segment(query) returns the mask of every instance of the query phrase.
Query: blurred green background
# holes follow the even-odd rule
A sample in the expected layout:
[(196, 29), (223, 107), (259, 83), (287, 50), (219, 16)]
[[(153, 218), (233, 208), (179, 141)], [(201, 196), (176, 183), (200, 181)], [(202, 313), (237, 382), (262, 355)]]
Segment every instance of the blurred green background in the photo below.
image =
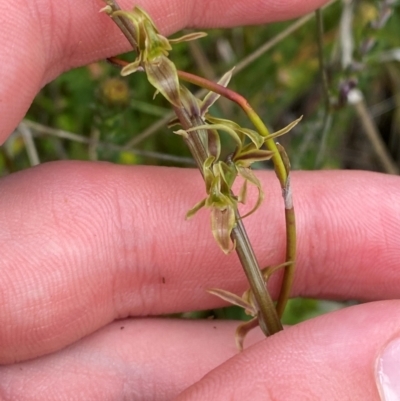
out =
[[(329, 113), (325, 106), (318, 55), (316, 16), (311, 15), (299, 20), (261, 26), (209, 31), (208, 37), (195, 42), (175, 46), (170, 56), (179, 68), (215, 80), (233, 66), (237, 66), (230, 87), (244, 95), (272, 131), (279, 129), (300, 116), (304, 116), (302, 123), (281, 140), (291, 159), (293, 169), (339, 168), (369, 170), (398, 173), (400, 156), (400, 11), (392, 1), (335, 1), (323, 11), (324, 31), (322, 38), (331, 105)], [(125, 164), (140, 164), (194, 167), (188, 150), (179, 136), (173, 134), (165, 125), (171, 116), (167, 102), (159, 95), (153, 100), (154, 91), (140, 72), (122, 79), (117, 68), (102, 61), (66, 73), (46, 86), (37, 96), (23, 122), (0, 150), (0, 174), (4, 175), (44, 162), (63, 159), (104, 160)], [(306, 299), (290, 300), (284, 319), (285, 323), (292, 324), (344, 306), (344, 303)], [(250, 126), (245, 117), (235, 105), (223, 100), (214, 106), (213, 115), (236, 120), (241, 125)], [(185, 317), (247, 318), (236, 306), (219, 310), (184, 314)], [(352, 103), (347, 101), (349, 90), (356, 87), (361, 98)], [(256, 168), (272, 168), (267, 163)]]

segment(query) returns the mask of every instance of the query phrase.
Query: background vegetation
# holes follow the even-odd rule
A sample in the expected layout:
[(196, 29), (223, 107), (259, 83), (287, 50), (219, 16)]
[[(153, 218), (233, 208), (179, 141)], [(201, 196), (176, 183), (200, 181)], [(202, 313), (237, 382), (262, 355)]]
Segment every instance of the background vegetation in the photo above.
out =
[[(176, 46), (171, 56), (179, 68), (213, 79), (218, 77), (233, 66), (237, 66), (231, 87), (244, 95), (272, 130), (279, 129), (303, 114), (303, 122), (282, 140), (291, 160), (293, 169), (333, 168), (362, 169), (399, 173), (400, 162), (400, 13), (393, 1), (335, 1), (324, 10), (323, 50), (330, 94), (330, 105), (328, 115), (321, 84), (321, 72), (319, 68), (316, 19), (312, 14), (299, 20), (262, 26), (209, 31), (209, 36), (199, 41)], [(105, 62), (100, 62), (67, 72), (49, 84), (38, 94), (25, 119), (0, 150), (0, 174), (4, 175), (44, 162), (63, 159), (104, 160), (125, 164), (178, 165), (192, 168), (193, 162), (182, 140), (165, 127), (171, 115), (166, 101), (159, 96), (153, 101), (153, 90), (140, 73), (121, 79), (117, 69)], [(344, 305), (334, 302), (298, 299), (291, 301), (285, 314), (285, 323), (294, 323)], [(245, 116), (239, 113), (235, 105), (222, 101), (216, 105), (213, 114), (236, 120), (240, 124), (248, 126)], [(243, 313), (234, 306), (221, 310), (184, 314), (185, 317), (205, 317), (212, 314), (219, 318), (244, 318)], [(353, 86), (360, 90), (361, 98), (348, 102), (347, 95)], [(267, 164), (257, 168), (270, 168)]]

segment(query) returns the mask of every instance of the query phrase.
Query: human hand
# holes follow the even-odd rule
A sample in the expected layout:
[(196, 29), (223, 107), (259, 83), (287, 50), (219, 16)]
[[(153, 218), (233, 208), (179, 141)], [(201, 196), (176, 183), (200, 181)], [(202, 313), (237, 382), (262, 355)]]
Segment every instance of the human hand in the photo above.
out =
[[(204, 195), (199, 172), (189, 170), (114, 166), (103, 163), (62, 162), (48, 164), (3, 178), (0, 182), (0, 255), (0, 286), (1, 290), (0, 343), (0, 392), (2, 399), (34, 400), (171, 399), (186, 389), (179, 399), (219, 400), (224, 399), (332, 399), (367, 400), (379, 399), (374, 375), (378, 356), (389, 340), (399, 336), (398, 301), (377, 302), (350, 308), (303, 323), (264, 340), (260, 333), (252, 333), (243, 353), (237, 354), (233, 337), (237, 323), (218, 321), (183, 321), (144, 317), (159, 314), (216, 307), (221, 302), (204, 291), (208, 288), (216, 287), (239, 293), (247, 286), (235, 255), (225, 257), (213, 241), (206, 211), (187, 223), (183, 218), (185, 212)], [(396, 202), (400, 194), (398, 177), (362, 172), (293, 173), (299, 231), (298, 265), (293, 294), (321, 298), (375, 300), (399, 297), (399, 207)], [(9, 59), (1, 73), (0, 110), (5, 138), (22, 116), (38, 88), (66, 68), (124, 51), (117, 31), (105, 16), (97, 15), (97, 2), (90, 2), (87, 10), (71, 10), (69, 17), (36, 1), (36, 9), (49, 14), (30, 23), (20, 12), (9, 30), (0, 56)], [(283, 217), (279, 192), (272, 174), (264, 173), (259, 176), (270, 189), (261, 211), (245, 220), (261, 265), (280, 263), (284, 246)], [(187, 24), (189, 11), (174, 4), (173, 16), (155, 2), (144, 7), (153, 15), (163, 17), (157, 21), (168, 33)], [(244, 18), (240, 9), (225, 21), (197, 9), (195, 26), (226, 24), (261, 22), (261, 13), (246, 2), (249, 11)], [(33, 54), (32, 38), (43, 44), (43, 50)], [(285, 4), (293, 14), (305, 11)], [(277, 282), (271, 278), (271, 287), (276, 296)], [(263, 214), (266, 222), (265, 227), (258, 224)], [(66, 2), (59, 4), (65, 14)], [(10, 34), (18, 32), (11, 41)]]

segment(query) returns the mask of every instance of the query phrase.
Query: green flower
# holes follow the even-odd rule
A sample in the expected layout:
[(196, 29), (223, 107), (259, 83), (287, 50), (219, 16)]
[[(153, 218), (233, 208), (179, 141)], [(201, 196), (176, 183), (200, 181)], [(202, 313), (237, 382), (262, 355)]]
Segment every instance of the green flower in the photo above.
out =
[(172, 50), (171, 44), (198, 39), (207, 35), (202, 32), (188, 34), (176, 39), (168, 39), (161, 35), (149, 16), (144, 10), (137, 6), (131, 11), (125, 11), (119, 10), (112, 13), (112, 17), (122, 17), (127, 19), (133, 24), (134, 28), (138, 55), (135, 61), (122, 68), (121, 75), (126, 76), (139, 70), (146, 72), (149, 81), (156, 89), (160, 93), (171, 103), (177, 107), (181, 107), (180, 94), (180, 87), (176, 67), (168, 58), (169, 51)]
[(198, 203), (187, 213), (186, 218), (190, 218), (194, 216), (197, 211), (204, 207), (211, 208), (211, 227), (213, 235), (223, 252), (227, 254), (231, 252), (235, 247), (230, 238), (231, 233), (236, 224), (237, 199), (231, 191), (231, 187), (235, 178), (235, 173), (232, 167), (223, 162), (214, 163), (215, 157), (209, 156), (203, 165), (203, 174), (206, 186), (207, 197)]
[[(187, 214), (187, 218), (191, 218), (202, 207), (211, 208), (211, 225), (214, 238), (225, 253), (231, 252), (235, 246), (230, 239), (231, 233), (236, 224), (236, 214), (239, 203), (246, 203), (248, 184), (254, 185), (258, 191), (257, 201), (251, 210), (241, 218), (247, 217), (258, 209), (264, 198), (264, 193), (260, 182), (250, 167), (255, 162), (268, 160), (273, 157), (274, 152), (261, 148), (267, 139), (251, 129), (241, 127), (233, 121), (215, 118), (206, 113), (212, 102), (200, 101), (183, 88), (184, 109), (190, 110), (193, 116), (204, 122), (203, 118), (212, 124), (205, 123), (186, 130), (179, 130), (174, 133), (187, 137), (195, 131), (199, 133), (208, 151), (208, 157), (203, 165), (203, 174), (206, 185), (207, 197), (193, 207)], [(225, 131), (233, 138), (236, 144), (236, 149), (226, 162), (219, 160), (220, 152), (220, 146), (219, 131)], [(299, 122), (301, 118), (266, 138), (269, 139), (285, 134)], [(232, 186), (238, 176), (242, 177), (244, 181), (237, 197), (232, 193)]]

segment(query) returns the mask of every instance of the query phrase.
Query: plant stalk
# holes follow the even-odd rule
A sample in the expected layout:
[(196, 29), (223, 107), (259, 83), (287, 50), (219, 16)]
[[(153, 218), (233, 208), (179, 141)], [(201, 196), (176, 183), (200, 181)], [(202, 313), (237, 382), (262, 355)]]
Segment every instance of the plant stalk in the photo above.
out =
[[(272, 299), (268, 291), (252, 247), (249, 240), (239, 212), (236, 209), (236, 225), (232, 230), (231, 237), (232, 241), (236, 243), (236, 251), (259, 308), (259, 318), (260, 326), (266, 336), (272, 335), (279, 331), (283, 330), (278, 314)], [(207, 152), (200, 138), (198, 131), (196, 130), (190, 132), (185, 140), (191, 152), (202, 175), (203, 175), (202, 167), (207, 157)], [(185, 109), (174, 107), (174, 111), (179, 119), (182, 126), (185, 130), (204, 124), (203, 120), (193, 124)]]
[(137, 50), (137, 45), (135, 37), (132, 33), (134, 29), (132, 25), (128, 19), (122, 18), (118, 16), (113, 18), (112, 14), (113, 12), (121, 10), (117, 2), (113, 0), (103, 0), (107, 5), (110, 8), (111, 12), (105, 11), (113, 20), (127, 39), (135, 51)]
[(241, 107), (258, 131), (265, 139), (265, 144), (268, 149), (274, 152), (272, 159), (277, 177), (280, 183), (284, 199), (285, 207), (286, 237), (286, 258), (285, 262), (292, 262), (285, 267), (283, 279), (279, 296), (276, 308), (278, 312), (278, 316), (282, 317), (285, 308), (289, 297), (294, 277), (296, 250), (296, 237), (295, 214), (293, 206), (290, 183), (289, 172), (289, 166), (285, 164), (284, 160), (275, 142), (272, 138), (268, 139), (271, 135), (264, 123), (242, 95), (214, 82), (212, 82), (204, 78), (182, 71), (178, 71), (178, 75), (181, 79), (196, 85), (200, 86), (217, 93), (235, 102)]

